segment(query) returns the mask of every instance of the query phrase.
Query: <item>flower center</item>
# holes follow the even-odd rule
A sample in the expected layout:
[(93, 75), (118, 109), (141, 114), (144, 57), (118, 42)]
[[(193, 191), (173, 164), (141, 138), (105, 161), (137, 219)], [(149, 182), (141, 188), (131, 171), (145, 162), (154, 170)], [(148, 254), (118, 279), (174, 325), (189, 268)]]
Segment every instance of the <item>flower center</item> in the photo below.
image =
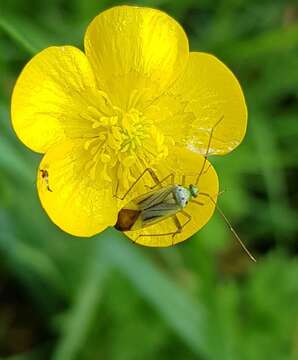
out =
[(147, 117), (133, 106), (127, 110), (123, 110), (113, 105), (105, 93), (99, 92), (101, 101), (97, 101), (96, 106), (91, 105), (80, 115), (86, 120), (90, 121), (92, 129), (92, 135), (85, 141), (84, 146), (89, 155), (85, 170), (88, 171), (92, 180), (99, 178), (104, 179), (107, 185), (115, 178), (122, 189), (128, 189), (130, 185), (145, 168), (152, 167), (159, 161), (168, 155), (168, 149), (169, 145), (174, 144), (172, 140), (164, 136), (155, 125), (153, 120)]

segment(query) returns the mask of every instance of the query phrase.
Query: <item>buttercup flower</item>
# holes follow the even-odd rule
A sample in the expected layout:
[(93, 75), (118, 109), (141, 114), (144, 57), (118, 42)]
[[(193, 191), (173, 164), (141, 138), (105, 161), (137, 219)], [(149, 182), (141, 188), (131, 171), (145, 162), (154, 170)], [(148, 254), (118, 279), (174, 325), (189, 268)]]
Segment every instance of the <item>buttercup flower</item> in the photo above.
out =
[[(223, 119), (214, 130), (208, 154), (223, 155), (231, 151), (241, 142), (246, 130), (247, 111), (244, 98), (238, 81), (227, 67), (212, 55), (198, 52), (190, 52), (187, 37), (179, 24), (165, 13), (155, 9), (126, 6), (118, 6), (102, 12), (88, 26), (84, 41), (85, 52), (71, 46), (50, 47), (37, 54), (24, 68), (16, 83), (12, 98), (12, 121), (15, 132), (25, 145), (37, 152), (45, 154), (38, 169), (37, 186), (42, 205), (52, 221), (65, 231), (77, 236), (91, 236), (116, 223), (118, 211), (125, 204), (113, 196), (124, 194), (138, 176), (147, 168), (153, 168), (161, 179), (172, 172), (176, 177), (176, 182), (180, 182), (183, 174), (187, 175), (187, 183), (192, 183), (201, 169), (213, 126), (222, 116)], [(190, 223), (174, 238), (175, 243), (186, 239), (207, 223), (214, 210), (214, 204), (205, 197), (203, 206), (190, 204), (188, 210), (192, 217)], [(218, 179), (215, 171), (208, 162), (198, 184), (199, 190), (209, 194), (215, 199), (218, 192)], [(138, 237), (138, 243), (150, 246), (166, 246), (172, 244), (172, 237), (153, 236)], [(171, 218), (143, 230), (143, 234), (157, 234), (173, 231), (175, 225)], [(130, 194), (130, 198), (147, 191), (145, 185), (153, 186), (152, 179), (146, 175)], [(129, 232), (129, 237), (136, 239), (137, 233)]]

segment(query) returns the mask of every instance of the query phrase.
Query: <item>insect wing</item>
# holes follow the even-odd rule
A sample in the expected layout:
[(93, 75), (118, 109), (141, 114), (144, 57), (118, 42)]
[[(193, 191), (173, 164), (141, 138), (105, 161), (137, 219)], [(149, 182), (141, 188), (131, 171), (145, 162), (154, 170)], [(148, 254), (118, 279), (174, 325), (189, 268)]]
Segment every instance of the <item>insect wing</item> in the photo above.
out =
[(136, 198), (131, 201), (125, 208), (136, 209), (140, 210), (140, 215), (138, 220), (132, 228), (131, 230), (136, 230), (153, 224), (161, 221), (177, 213), (181, 209), (175, 197), (174, 192), (175, 186), (167, 186), (157, 190), (151, 191)]
[(177, 204), (172, 204), (162, 203), (153, 206), (147, 209), (142, 211), (140, 215), (142, 220), (142, 226), (145, 227), (164, 220), (169, 217), (175, 215), (180, 209), (179, 205)]
[(160, 201), (164, 201), (162, 200), (167, 197), (174, 187), (172, 186), (168, 186), (170, 187), (165, 187), (161, 189), (150, 191), (139, 196), (133, 199), (122, 208), (126, 209), (139, 210), (143, 210), (150, 206), (150, 204), (154, 204)]
[(173, 186), (168, 186), (157, 190), (149, 192), (134, 200), (140, 210), (145, 210), (154, 206), (158, 204), (165, 203), (175, 203), (174, 197), (173, 194), (173, 190), (176, 188)]

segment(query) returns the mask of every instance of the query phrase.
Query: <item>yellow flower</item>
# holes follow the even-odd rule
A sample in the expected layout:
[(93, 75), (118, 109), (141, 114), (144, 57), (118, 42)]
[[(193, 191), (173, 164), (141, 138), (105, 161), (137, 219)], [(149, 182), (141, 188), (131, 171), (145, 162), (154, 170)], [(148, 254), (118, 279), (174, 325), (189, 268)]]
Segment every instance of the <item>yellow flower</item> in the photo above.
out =
[[(210, 131), (220, 117), (225, 116), (214, 132), (209, 152), (214, 155), (227, 154), (241, 142), (246, 130), (247, 110), (239, 83), (230, 70), (216, 58), (209, 54), (189, 51), (188, 40), (181, 26), (173, 19), (159, 10), (128, 6), (118, 6), (103, 12), (96, 17), (87, 28), (84, 44), (85, 52), (71, 46), (50, 47), (37, 54), (24, 68), (16, 83), (12, 98), (12, 121), (15, 132), (25, 145), (37, 152), (45, 153), (40, 165), (37, 177), (37, 188), (42, 205), (52, 221), (65, 231), (77, 236), (91, 236), (116, 223), (118, 210), (124, 205), (113, 196), (117, 190), (120, 196), (130, 187), (132, 183), (147, 167), (154, 168), (160, 178), (174, 171), (178, 182), (182, 174), (190, 174), (187, 183), (200, 171), (207, 148)], [(177, 235), (175, 243), (186, 239), (208, 222), (214, 210), (214, 204), (206, 199), (204, 206), (191, 205), (189, 209), (193, 219), (181, 235)], [(215, 197), (218, 192), (218, 180), (214, 169), (210, 166), (200, 179), (199, 189)], [(172, 244), (172, 239), (157, 237), (139, 237), (139, 243), (150, 246), (166, 246)], [(170, 219), (144, 229), (145, 233), (166, 233), (173, 225)], [(145, 184), (152, 185), (151, 179), (147, 177), (131, 192), (133, 197), (145, 192)]]

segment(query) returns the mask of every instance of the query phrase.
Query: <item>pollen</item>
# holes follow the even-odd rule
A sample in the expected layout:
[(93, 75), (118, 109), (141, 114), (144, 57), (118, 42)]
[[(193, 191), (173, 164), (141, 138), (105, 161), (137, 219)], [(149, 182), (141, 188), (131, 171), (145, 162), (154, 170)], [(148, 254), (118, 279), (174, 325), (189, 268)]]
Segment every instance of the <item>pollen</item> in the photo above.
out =
[(169, 150), (169, 146), (173, 146), (173, 138), (165, 137), (155, 124), (153, 120), (146, 116), (139, 110), (134, 107), (125, 110), (113, 105), (106, 93), (99, 91), (91, 91), (88, 95), (90, 104), (81, 114), (81, 118), (90, 122), (90, 134), (84, 143), (84, 148), (87, 160), (85, 170), (94, 181), (99, 177), (105, 180), (106, 186), (110, 186), (113, 179), (117, 178), (118, 182), (124, 190), (128, 189), (130, 185), (135, 179), (137, 174), (145, 168), (153, 166), (168, 155)]

